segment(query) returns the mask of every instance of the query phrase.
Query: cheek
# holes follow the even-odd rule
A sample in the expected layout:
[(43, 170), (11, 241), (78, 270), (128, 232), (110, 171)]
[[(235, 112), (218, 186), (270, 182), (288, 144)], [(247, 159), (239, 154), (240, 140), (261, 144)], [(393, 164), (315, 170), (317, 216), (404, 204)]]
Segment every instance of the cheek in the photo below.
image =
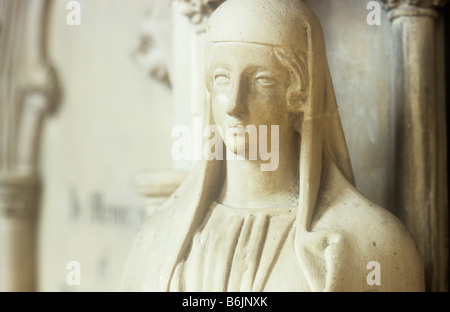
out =
[(223, 93), (217, 92), (215, 92), (213, 98), (214, 103), (219, 107), (226, 107), (229, 103), (230, 102), (228, 97)]
[(274, 125), (278, 125), (285, 122), (287, 117), (287, 106), (286, 95), (280, 90), (273, 89), (268, 92), (262, 92), (254, 93), (253, 100), (253, 105), (250, 105), (250, 114), (251, 118), (254, 122), (259, 124)]

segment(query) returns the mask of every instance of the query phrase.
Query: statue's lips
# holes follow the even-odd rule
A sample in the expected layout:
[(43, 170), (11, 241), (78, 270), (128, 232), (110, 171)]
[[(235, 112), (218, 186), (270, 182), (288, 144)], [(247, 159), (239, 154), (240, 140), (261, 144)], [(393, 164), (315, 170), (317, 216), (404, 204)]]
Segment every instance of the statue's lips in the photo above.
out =
[(228, 124), (227, 127), (226, 132), (227, 130), (227, 135), (245, 135), (246, 131), (246, 126), (241, 124)]

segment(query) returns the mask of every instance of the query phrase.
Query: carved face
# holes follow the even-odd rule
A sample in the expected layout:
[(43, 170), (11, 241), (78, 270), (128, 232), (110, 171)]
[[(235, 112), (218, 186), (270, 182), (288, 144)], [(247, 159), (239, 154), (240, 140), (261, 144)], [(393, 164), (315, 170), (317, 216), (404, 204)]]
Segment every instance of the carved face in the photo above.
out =
[(208, 88), (211, 95), (212, 113), (215, 123), (218, 127), (224, 143), (231, 152), (235, 153), (239, 150), (249, 150), (249, 140), (244, 127), (255, 126), (260, 135), (260, 126), (267, 126), (267, 145), (270, 149), (271, 133), (271, 126), (279, 125), (279, 144), (282, 144), (284, 137), (291, 137), (293, 129), (287, 110), (287, 99), (286, 94), (290, 82), (289, 74), (274, 54), (272, 47), (263, 45), (246, 43), (216, 43), (211, 47), (206, 76)]

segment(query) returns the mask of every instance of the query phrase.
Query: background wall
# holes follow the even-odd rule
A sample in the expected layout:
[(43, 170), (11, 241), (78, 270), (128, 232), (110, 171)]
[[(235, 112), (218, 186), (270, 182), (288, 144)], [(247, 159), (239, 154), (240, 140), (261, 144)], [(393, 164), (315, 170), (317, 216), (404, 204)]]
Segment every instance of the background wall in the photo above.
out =
[[(81, 26), (69, 26), (66, 22), (66, 1), (54, 1), (51, 16), (51, 26), (49, 36), (49, 55), (58, 71), (63, 94), (59, 112), (47, 122), (43, 135), (42, 158), (43, 194), (40, 219), (39, 256), (39, 290), (45, 291), (76, 290), (117, 290), (121, 276), (121, 272), (131, 241), (145, 214), (144, 200), (134, 189), (131, 182), (135, 174), (141, 170), (171, 167), (170, 151), (172, 119), (171, 96), (167, 86), (151, 81), (132, 56), (139, 44), (139, 37), (146, 14), (152, 10), (152, 1), (142, 0), (125, 1), (121, 0), (81, 0)], [(81, 286), (68, 286), (66, 282), (66, 264), (70, 261), (79, 261), (81, 268)], [(155, 4), (168, 8), (169, 1), (159, 1)]]

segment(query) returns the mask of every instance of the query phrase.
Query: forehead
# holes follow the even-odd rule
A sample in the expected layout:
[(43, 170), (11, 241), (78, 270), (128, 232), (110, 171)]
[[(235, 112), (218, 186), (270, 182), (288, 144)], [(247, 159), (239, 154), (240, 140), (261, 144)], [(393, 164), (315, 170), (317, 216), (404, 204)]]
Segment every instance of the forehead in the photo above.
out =
[(272, 46), (259, 44), (234, 42), (222, 42), (220, 43), (211, 43), (209, 47), (207, 69), (210, 70), (221, 67), (231, 70), (237, 69), (236, 70), (250, 67), (261, 68), (265, 68), (276, 71), (281, 69), (281, 65), (274, 53)]

